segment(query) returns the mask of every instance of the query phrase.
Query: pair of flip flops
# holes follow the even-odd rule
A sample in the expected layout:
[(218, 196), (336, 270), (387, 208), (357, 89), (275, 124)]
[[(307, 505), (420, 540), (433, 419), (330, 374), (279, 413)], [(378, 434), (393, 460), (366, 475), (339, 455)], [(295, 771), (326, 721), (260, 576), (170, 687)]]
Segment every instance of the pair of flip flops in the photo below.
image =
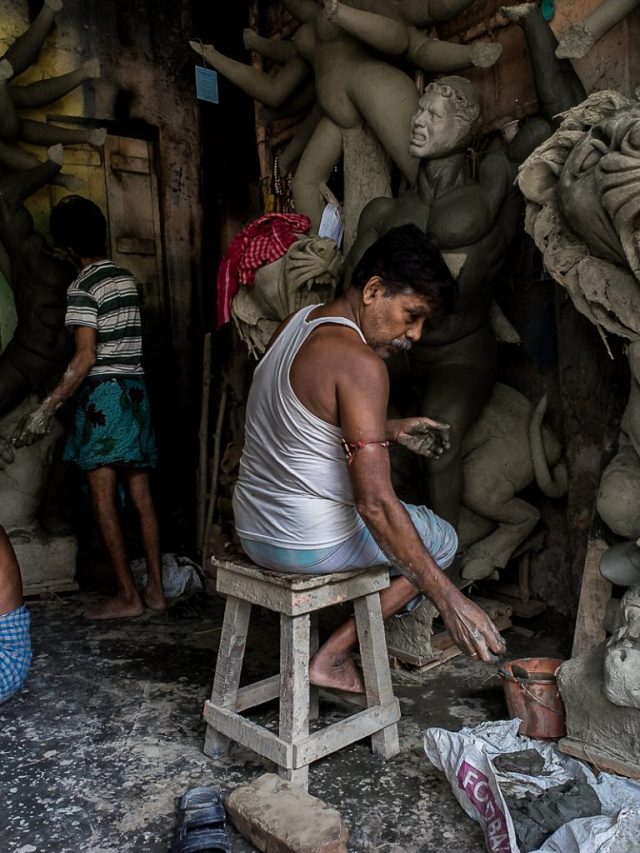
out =
[(212, 853), (216, 851), (232, 852), (226, 826), (226, 814), (220, 793), (211, 787), (196, 787), (186, 792), (180, 801), (179, 810), (179, 818), (170, 853)]

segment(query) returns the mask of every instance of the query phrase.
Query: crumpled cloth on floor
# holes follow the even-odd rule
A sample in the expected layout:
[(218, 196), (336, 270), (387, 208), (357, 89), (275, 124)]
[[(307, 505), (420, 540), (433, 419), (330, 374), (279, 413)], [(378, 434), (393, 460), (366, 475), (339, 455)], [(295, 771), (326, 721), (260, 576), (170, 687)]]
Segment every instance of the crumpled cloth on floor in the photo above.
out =
[(232, 241), (220, 265), (217, 280), (217, 329), (231, 319), (231, 303), (241, 285), (253, 286), (256, 271), (262, 266), (275, 261), (283, 256), (291, 245), (310, 230), (311, 222), (307, 216), (295, 214), (272, 213), (259, 218), (241, 230)]
[[(187, 557), (178, 556), (172, 553), (166, 553), (162, 555), (163, 565), (163, 584), (165, 596), (168, 600), (175, 599), (187, 592), (203, 591), (204, 587), (199, 566)], [(131, 570), (136, 584), (143, 588), (147, 580), (146, 560), (142, 558), (131, 561)]]

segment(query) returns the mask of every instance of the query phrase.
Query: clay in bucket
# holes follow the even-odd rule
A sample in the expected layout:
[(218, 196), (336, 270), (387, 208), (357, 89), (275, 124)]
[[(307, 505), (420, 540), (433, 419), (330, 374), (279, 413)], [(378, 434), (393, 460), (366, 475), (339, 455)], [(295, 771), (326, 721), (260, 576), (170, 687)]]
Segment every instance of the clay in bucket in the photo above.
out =
[(557, 687), (556, 672), (558, 668), (564, 661), (556, 658), (525, 658), (503, 664), (498, 671), (502, 681), (510, 717), (522, 719), (519, 733), (531, 737), (545, 739), (560, 738), (566, 734), (564, 706)]

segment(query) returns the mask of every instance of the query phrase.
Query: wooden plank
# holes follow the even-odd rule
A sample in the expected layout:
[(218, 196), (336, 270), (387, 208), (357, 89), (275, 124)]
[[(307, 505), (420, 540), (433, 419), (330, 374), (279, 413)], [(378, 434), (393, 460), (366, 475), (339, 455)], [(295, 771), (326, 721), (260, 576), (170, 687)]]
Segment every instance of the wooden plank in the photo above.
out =
[[(224, 618), (217, 658), (211, 701), (212, 705), (233, 709), (236, 703), (251, 610), (251, 604), (229, 596), (226, 603)], [(229, 744), (228, 738), (208, 726), (206, 731), (204, 753), (210, 757), (218, 757), (227, 751)]]
[(278, 698), (280, 694), (280, 676), (278, 674), (238, 689), (234, 710), (237, 712), (252, 708)]
[(374, 572), (360, 572), (345, 579), (336, 574), (331, 576), (333, 582), (297, 589), (272, 582), (265, 572), (255, 576), (246, 576), (218, 567), (217, 589), (219, 593), (236, 597), (276, 612), (290, 616), (297, 616), (360, 597), (384, 589), (389, 583), (387, 569)]
[[(311, 660), (319, 648), (320, 644), (318, 618), (318, 614), (315, 612), (310, 614), (310, 640), (309, 659)], [(319, 688), (310, 684), (309, 711), (310, 720), (316, 720), (319, 716)]]
[(292, 766), (293, 746), (286, 743), (274, 733), (227, 708), (221, 708), (207, 701), (204, 707), (203, 715), (210, 730), (215, 730), (227, 739), (238, 743), (272, 761), (279, 766)]
[[(369, 707), (390, 705), (394, 698), (379, 594), (375, 593), (355, 600), (354, 607), (367, 702)], [(398, 726), (394, 724), (372, 735), (372, 747), (374, 752), (385, 758), (390, 758), (399, 752)]]
[(394, 699), (392, 703), (385, 707), (373, 707), (333, 724), (318, 732), (313, 733), (306, 741), (293, 745), (293, 767), (302, 767), (343, 748), (399, 721), (401, 714), (398, 700)]
[(523, 602), (520, 598), (515, 598), (505, 594), (492, 592), (493, 597), (497, 600), (506, 603), (511, 607), (513, 616), (526, 619), (530, 618), (534, 618), (542, 614), (547, 608), (547, 603), (530, 598), (527, 602)]
[(419, 667), (419, 672), (426, 672), (442, 665), (452, 659), (462, 655), (463, 653), (461, 649), (455, 645), (453, 645), (442, 651), (437, 659), (431, 661), (423, 666)]
[(232, 561), (212, 555), (211, 562), (219, 570), (224, 570), (253, 579), (266, 581), (270, 584), (283, 587), (297, 591), (305, 590), (330, 584), (356, 577), (365, 574), (371, 577), (384, 573), (388, 569), (384, 566), (374, 567), (370, 569), (349, 571), (319, 575), (313, 575), (272, 572), (258, 567), (246, 558), (242, 560), (237, 558)]
[[(307, 739), (309, 734), (309, 662), (310, 640), (310, 618), (308, 614), (292, 617), (282, 614), (281, 619), (280, 642), (280, 703), (279, 730), (280, 738), (288, 743), (296, 743)], [(279, 768), (279, 775), (306, 790), (308, 782), (308, 767), (300, 768), (289, 766)]]
[(571, 737), (565, 737), (558, 742), (558, 748), (562, 752), (590, 763), (598, 770), (603, 770), (607, 772), (622, 775), (634, 779), (640, 779), (640, 765), (619, 760), (600, 749), (592, 745)]
[(611, 596), (612, 584), (601, 576), (599, 569), (600, 559), (609, 546), (603, 539), (596, 537), (589, 540), (587, 548), (572, 650), (572, 658), (578, 656), (600, 644), (606, 637), (604, 626), (607, 604)]

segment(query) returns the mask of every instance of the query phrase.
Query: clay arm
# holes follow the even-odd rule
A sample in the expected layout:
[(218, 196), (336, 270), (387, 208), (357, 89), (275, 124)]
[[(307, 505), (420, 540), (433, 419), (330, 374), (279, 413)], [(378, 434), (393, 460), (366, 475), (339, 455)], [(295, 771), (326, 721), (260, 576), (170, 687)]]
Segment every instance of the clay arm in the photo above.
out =
[(250, 28), (245, 28), (243, 32), (243, 41), (245, 48), (255, 51), (267, 59), (278, 64), (283, 65), (296, 54), (296, 48), (293, 42), (288, 39), (275, 39), (262, 37), (256, 32)]
[(471, 45), (456, 44), (428, 37), (424, 32), (412, 27), (407, 28), (409, 39), (409, 45), (405, 55), (416, 66), (424, 70), (438, 72), (450, 72), (465, 69), (472, 66), (481, 67), (490, 67), (497, 61), (502, 51), (501, 45), (496, 43), (478, 43)]
[[(354, 454), (349, 469), (357, 510), (382, 550), (395, 567), (433, 602), (457, 645), (471, 655), (476, 654), (487, 663), (495, 660), (490, 650), (497, 654), (504, 651), (504, 643), (488, 616), (459, 591), (439, 568), (423, 544), (406, 510), (395, 495), (391, 482), (389, 452), (378, 444), (368, 444)], [(371, 353), (363, 355), (360, 343), (352, 354), (345, 351), (344, 372), (339, 376), (336, 387), (340, 424), (345, 439), (350, 442), (380, 440), (385, 436), (385, 422), (388, 393), (388, 376), (383, 361)]]
[(13, 68), (15, 75), (19, 75), (36, 61), (41, 48), (49, 32), (54, 19), (55, 13), (61, 9), (63, 5), (62, 0), (45, 0), (44, 4), (34, 21), (26, 32), (17, 39), (13, 43), (3, 56), (8, 60)]
[(580, 58), (585, 56), (597, 41), (632, 12), (640, 4), (639, 0), (604, 0), (591, 14), (581, 21), (574, 23), (564, 35), (556, 51), (556, 57), (561, 58)]
[(60, 171), (62, 160), (62, 147), (55, 147), (49, 150), (49, 159), (33, 168), (22, 172), (10, 173), (0, 180), (0, 240), (9, 254), (19, 256), (29, 250), (29, 241), (43, 239), (34, 232), (32, 219), (24, 207), (24, 201), (33, 193), (45, 185)]
[(97, 333), (96, 329), (84, 326), (76, 326), (74, 330), (76, 345), (76, 351), (62, 378), (54, 390), (43, 401), (36, 409), (20, 420), (12, 436), (11, 440), (15, 448), (33, 444), (48, 433), (50, 419), (63, 403), (72, 396), (82, 383), (95, 363), (96, 359), (96, 345)]
[(319, 14), (320, 10), (317, 4), (314, 0), (281, 0), (284, 6), (296, 19), (304, 23), (314, 21)]
[(408, 28), (405, 24), (383, 15), (357, 9), (334, 0), (324, 0), (325, 11), (330, 20), (337, 24), (347, 32), (374, 49), (386, 53), (396, 55), (405, 53), (409, 47), (409, 39)]
[(281, 105), (310, 74), (309, 66), (298, 55), (291, 58), (274, 76), (225, 56), (210, 45), (204, 45), (192, 40), (190, 44), (194, 51), (205, 58), (210, 65), (251, 97), (268, 106), (276, 107)]
[[(0, 141), (0, 164), (13, 171), (22, 171), (31, 169), (41, 165), (41, 162), (33, 155), (15, 146)], [(48, 182), (55, 185), (62, 186), (73, 192), (79, 189), (83, 182), (80, 178), (74, 175), (60, 172), (56, 174), (52, 175)]]
[(10, 92), (14, 105), (18, 108), (33, 109), (43, 107), (61, 98), (86, 81), (100, 76), (100, 65), (97, 58), (86, 62), (76, 69), (66, 74), (35, 82), (27, 85), (10, 87)]
[(19, 129), (19, 120), (11, 95), (10, 90), (7, 84), (13, 73), (13, 69), (7, 60), (0, 60), (0, 138), (5, 139), (13, 139), (17, 136)]

